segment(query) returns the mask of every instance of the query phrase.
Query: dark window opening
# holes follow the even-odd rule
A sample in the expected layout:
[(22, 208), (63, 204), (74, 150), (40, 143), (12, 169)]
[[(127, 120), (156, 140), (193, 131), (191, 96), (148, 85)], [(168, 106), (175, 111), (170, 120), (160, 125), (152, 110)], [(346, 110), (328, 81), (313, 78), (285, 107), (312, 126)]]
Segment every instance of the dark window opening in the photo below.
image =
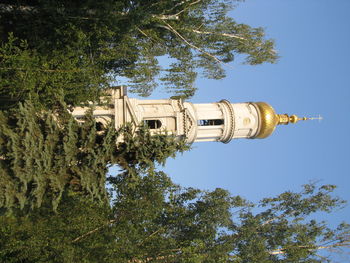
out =
[(100, 131), (104, 130), (104, 126), (103, 123), (99, 122), (96, 122), (95, 127), (96, 127), (96, 131)]
[(224, 124), (224, 120), (222, 119), (208, 119), (206, 120), (199, 120), (198, 122), (198, 126), (215, 126), (222, 125)]
[(157, 129), (161, 127), (162, 125), (161, 121), (157, 120), (145, 120), (144, 122), (146, 126), (150, 129)]

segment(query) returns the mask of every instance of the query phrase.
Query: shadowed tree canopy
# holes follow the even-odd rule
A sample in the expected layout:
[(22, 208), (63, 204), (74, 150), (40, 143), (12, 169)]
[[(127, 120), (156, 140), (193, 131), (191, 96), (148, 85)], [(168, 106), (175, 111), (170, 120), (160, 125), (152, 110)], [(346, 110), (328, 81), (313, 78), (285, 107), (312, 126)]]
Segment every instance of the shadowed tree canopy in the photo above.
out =
[(325, 186), (306, 185), (300, 193), (286, 192), (272, 198), (265, 198), (255, 205), (238, 196), (231, 196), (226, 190), (202, 191), (190, 188), (186, 189), (173, 184), (168, 176), (151, 168), (146, 174), (140, 173), (132, 175), (126, 173), (110, 176), (110, 193), (112, 197), (112, 207), (108, 204), (97, 204), (75, 192), (65, 191), (56, 213), (44, 202), (43, 206), (26, 215), (19, 211), (12, 215), (0, 217), (0, 262), (94, 262), (139, 263), (153, 262), (182, 263), (192, 262), (215, 263), (219, 262), (246, 263), (273, 263), (302, 262), (313, 263), (330, 262), (322, 251), (329, 249), (341, 249), (349, 246), (349, 226), (345, 223), (332, 230), (325, 222), (314, 219), (313, 213), (332, 212), (344, 203), (332, 195), (334, 187), (329, 185)]
[[(96, 122), (91, 114), (87, 114), (83, 123), (77, 122), (68, 111), (64, 104), (57, 103), (56, 108), (50, 111), (38, 110), (29, 100), (18, 109), (12, 109), (8, 111), (0, 111), (0, 211), (6, 212), (16, 209), (26, 210), (41, 206), (44, 199), (51, 199), (54, 211), (57, 207), (65, 190), (78, 191), (93, 199), (103, 203), (107, 200), (107, 194), (105, 189), (106, 181), (106, 176), (109, 166), (117, 164), (124, 170), (134, 173), (152, 168), (157, 163), (163, 165), (168, 157), (174, 157), (177, 152), (187, 150), (188, 146), (182, 141), (170, 136), (162, 135), (151, 136), (148, 130), (141, 126), (135, 135), (128, 126), (116, 131), (113, 121), (102, 131), (96, 130)], [(124, 136), (124, 143), (116, 143), (118, 136)]]
[[(0, 40), (2, 44), (0, 56), (0, 80), (5, 82), (0, 85), (0, 95), (16, 101), (23, 100), (29, 94), (51, 93), (60, 88), (65, 91), (66, 102), (72, 104), (79, 103), (92, 97), (97, 98), (98, 92), (106, 87), (112, 81), (118, 81), (121, 76), (129, 79), (132, 91), (144, 96), (149, 95), (159, 82), (178, 96), (187, 97), (192, 96), (195, 91), (194, 82), (198, 73), (210, 78), (219, 79), (225, 76), (225, 64), (233, 61), (236, 55), (242, 54), (245, 62), (252, 65), (276, 61), (277, 57), (273, 41), (266, 38), (263, 29), (241, 24), (228, 16), (228, 12), (240, 1), (236, 0), (131, 0), (74, 1), (70, 0), (54, 1), (40, 0), (30, 1), (0, 1)], [(160, 57), (168, 57), (171, 64), (164, 68), (160, 67)], [(38, 82), (39, 75), (45, 79)]]

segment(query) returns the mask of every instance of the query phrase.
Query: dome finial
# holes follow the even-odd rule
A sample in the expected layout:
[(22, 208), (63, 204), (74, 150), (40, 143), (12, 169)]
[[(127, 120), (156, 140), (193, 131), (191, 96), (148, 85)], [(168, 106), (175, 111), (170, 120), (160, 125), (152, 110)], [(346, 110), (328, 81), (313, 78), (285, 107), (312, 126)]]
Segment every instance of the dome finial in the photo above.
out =
[(281, 125), (282, 124), (286, 125), (290, 123), (295, 123), (301, 120), (313, 120), (317, 119), (320, 120), (324, 119), (321, 116), (308, 118), (309, 117), (301, 117), (301, 118), (296, 115), (280, 114), (276, 114), (276, 113), (272, 107), (268, 104), (264, 102), (256, 102), (255, 104), (259, 112), (259, 120), (260, 126), (258, 132), (251, 138), (258, 138), (260, 139), (265, 138), (271, 135), (274, 131), (277, 125)]
[(278, 114), (278, 116), (279, 120), (277, 124), (279, 125), (284, 124), (282, 125), (286, 125), (290, 123), (295, 123), (301, 120), (314, 120), (316, 119), (321, 120), (323, 119), (319, 114), (319, 117), (310, 117), (312, 118), (306, 117), (301, 117), (301, 118), (296, 115), (292, 115), (290, 116), (287, 114)]

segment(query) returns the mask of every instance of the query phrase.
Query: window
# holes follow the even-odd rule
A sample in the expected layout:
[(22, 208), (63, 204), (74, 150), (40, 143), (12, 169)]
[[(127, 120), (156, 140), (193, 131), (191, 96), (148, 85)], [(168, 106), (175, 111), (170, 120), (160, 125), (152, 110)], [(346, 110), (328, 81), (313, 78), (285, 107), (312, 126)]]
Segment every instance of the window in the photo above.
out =
[(224, 124), (224, 120), (222, 119), (208, 119), (206, 120), (199, 120), (198, 122), (198, 126), (215, 126), (222, 125)]
[(161, 121), (157, 120), (144, 120), (144, 124), (150, 129), (157, 129), (161, 127), (162, 125)]
[(105, 128), (102, 122), (96, 122), (95, 127), (96, 125), (96, 131), (101, 131), (105, 129)]

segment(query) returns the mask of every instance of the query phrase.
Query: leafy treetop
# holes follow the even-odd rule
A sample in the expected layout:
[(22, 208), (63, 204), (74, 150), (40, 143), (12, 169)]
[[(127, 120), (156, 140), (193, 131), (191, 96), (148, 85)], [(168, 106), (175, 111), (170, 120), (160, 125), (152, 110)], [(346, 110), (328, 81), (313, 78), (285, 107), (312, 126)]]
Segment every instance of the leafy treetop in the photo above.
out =
[[(66, 101), (70, 103), (84, 101), (84, 91), (95, 92), (104, 88), (112, 80), (105, 80), (109, 77), (118, 82), (120, 76), (127, 77), (130, 81), (132, 91), (144, 96), (149, 95), (160, 82), (179, 96), (186, 97), (192, 96), (195, 91), (194, 83), (198, 72), (209, 78), (219, 79), (225, 76), (224, 64), (231, 62), (238, 55), (243, 54), (246, 63), (254, 65), (266, 62), (274, 63), (277, 57), (273, 41), (265, 38), (265, 34), (262, 28), (253, 28), (245, 24), (240, 24), (227, 14), (240, 0), (175, 0), (139, 0), (127, 1), (123, 0), (81, 1), (64, 0), (60, 1), (20, 1), (0, 5), (0, 39), (2, 43), (12, 42), (8, 38), (9, 34), (23, 41), (31, 57), (39, 57), (33, 61), (25, 56), (20, 61), (12, 62), (0, 69), (6, 74), (13, 75), (13, 80), (18, 75), (30, 75), (22, 78), (26, 86), (31, 83), (37, 93), (44, 85), (34, 84), (31, 75), (40, 74), (53, 79), (48, 82), (60, 86), (59, 79), (63, 79), (66, 87), (62, 87), (69, 95), (71, 91), (79, 95)], [(171, 60), (170, 65), (163, 70), (160, 65), (159, 58), (166, 56)], [(21, 97), (19, 88), (14, 87), (9, 83), (9, 87), (18, 89), (13, 98)], [(3, 55), (0, 60), (6, 61), (10, 58)], [(16, 46), (23, 48), (23, 43)]]

